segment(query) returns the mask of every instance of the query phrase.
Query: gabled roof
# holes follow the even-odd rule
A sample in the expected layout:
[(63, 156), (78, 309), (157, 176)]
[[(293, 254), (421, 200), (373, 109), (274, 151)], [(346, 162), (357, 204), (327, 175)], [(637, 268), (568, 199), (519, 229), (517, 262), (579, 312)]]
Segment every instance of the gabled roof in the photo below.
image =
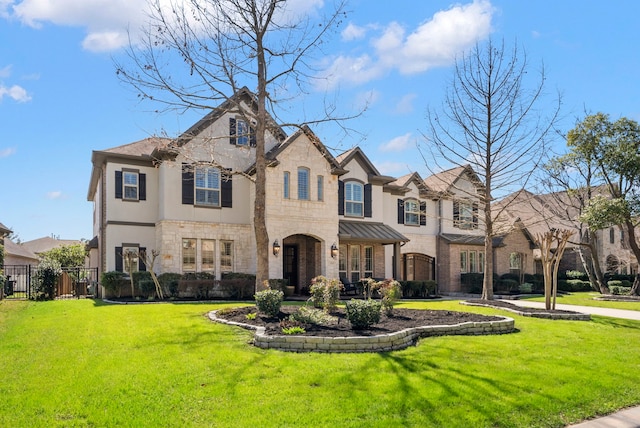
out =
[(38, 256), (33, 252), (23, 246), (23, 245), (15, 243), (10, 240), (5, 240), (4, 245), (6, 255), (37, 260), (38, 260)]
[(453, 168), (431, 175), (424, 180), (426, 186), (432, 190), (442, 194), (450, 192), (455, 187), (455, 183), (464, 175), (468, 175), (469, 179), (479, 188), (483, 190), (484, 186), (479, 178), (470, 165), (466, 165)]
[(39, 254), (61, 246), (66, 245), (80, 244), (83, 242), (79, 240), (65, 240), (57, 239), (50, 237), (45, 237), (21, 243), (21, 245), (28, 250), (36, 254)]
[[(299, 138), (304, 135), (306, 136), (327, 161), (331, 165), (332, 173), (339, 175), (343, 174), (347, 171), (344, 171), (336, 160), (326, 147), (307, 125), (303, 125), (300, 129), (279, 144), (275, 146), (268, 152), (265, 155), (268, 166), (275, 166), (279, 163), (278, 156), (288, 147)], [(245, 172), (249, 174), (255, 174), (255, 162)]]
[(405, 195), (409, 190), (409, 184), (414, 183), (419, 191), (419, 195), (422, 197), (431, 197), (433, 193), (425, 184), (423, 179), (421, 177), (417, 172), (413, 172), (398, 178), (394, 181), (389, 183), (384, 186), (384, 191), (390, 193), (394, 194), (398, 194)]
[[(173, 158), (178, 154), (178, 149), (186, 144), (201, 133), (225, 114), (235, 112), (240, 114), (240, 106), (244, 103), (251, 107), (251, 112), (244, 111), (245, 114), (256, 115), (257, 109), (256, 96), (246, 86), (238, 90), (238, 91), (215, 108), (174, 140), (167, 147), (157, 150), (152, 155), (158, 159)], [(269, 114), (267, 114), (267, 130), (279, 141), (285, 140), (287, 136), (283, 129), (277, 124)]]
[(346, 168), (349, 163), (354, 160), (357, 161), (368, 175), (369, 182), (374, 182), (385, 185), (396, 180), (394, 177), (381, 175), (369, 159), (359, 147), (355, 147), (335, 157), (342, 168)]
[(5, 236), (11, 233), (12, 231), (7, 227), (4, 224), (0, 223), (0, 237)]

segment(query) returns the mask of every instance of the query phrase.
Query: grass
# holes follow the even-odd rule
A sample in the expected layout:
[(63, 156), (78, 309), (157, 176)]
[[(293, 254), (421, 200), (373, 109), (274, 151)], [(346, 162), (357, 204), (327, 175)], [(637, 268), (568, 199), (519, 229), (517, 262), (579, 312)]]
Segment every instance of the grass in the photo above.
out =
[[(594, 298), (599, 296), (602, 294), (595, 292), (571, 292), (573, 293), (558, 295), (556, 303), (560, 304), (564, 304), (584, 306), (601, 307), (640, 311), (640, 300), (634, 301), (616, 301), (594, 300)], [(537, 297), (535, 298), (525, 298), (529, 301), (534, 301), (543, 302), (545, 301), (544, 297)]]
[(240, 328), (212, 323), (203, 316), (207, 311), (231, 304), (179, 304), (111, 305), (87, 300), (45, 302), (3, 301), (0, 309), (0, 426), (22, 427), (195, 426), (281, 427), (292, 426), (383, 427), (393, 426), (558, 427), (640, 402), (639, 322), (596, 317), (590, 322), (552, 321), (516, 316), (490, 308), (462, 307), (456, 301), (403, 303), (404, 307), (454, 310), (514, 316), (519, 333), (497, 336), (438, 337), (421, 340), (417, 346), (401, 351), (377, 354), (298, 354), (261, 350), (247, 344), (253, 334)]

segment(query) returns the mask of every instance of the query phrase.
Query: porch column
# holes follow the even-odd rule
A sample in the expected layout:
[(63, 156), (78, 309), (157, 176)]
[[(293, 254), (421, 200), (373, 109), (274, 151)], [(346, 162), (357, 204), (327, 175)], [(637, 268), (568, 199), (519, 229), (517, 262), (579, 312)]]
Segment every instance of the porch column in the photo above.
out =
[(400, 252), (401, 247), (400, 242), (393, 243), (393, 264), (392, 275), (394, 280), (399, 280), (399, 276), (402, 268), (401, 251)]

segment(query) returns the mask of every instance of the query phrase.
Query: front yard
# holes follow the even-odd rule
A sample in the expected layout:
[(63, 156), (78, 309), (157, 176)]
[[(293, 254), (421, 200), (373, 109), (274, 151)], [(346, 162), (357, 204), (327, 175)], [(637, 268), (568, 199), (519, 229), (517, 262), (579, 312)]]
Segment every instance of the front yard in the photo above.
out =
[(494, 309), (462, 306), (455, 302), (409, 302), (401, 307), (439, 309), (512, 316), (520, 332), (498, 336), (460, 336), (428, 338), (403, 351), (378, 354), (299, 354), (260, 350), (246, 343), (253, 337), (250, 331), (210, 322), (203, 314), (233, 304), (178, 304), (110, 305), (90, 300), (41, 302), (0, 301), (0, 426), (324, 426), (559, 427), (585, 418), (640, 403), (640, 343), (637, 339), (640, 323), (593, 316), (593, 321), (552, 321), (522, 317)]

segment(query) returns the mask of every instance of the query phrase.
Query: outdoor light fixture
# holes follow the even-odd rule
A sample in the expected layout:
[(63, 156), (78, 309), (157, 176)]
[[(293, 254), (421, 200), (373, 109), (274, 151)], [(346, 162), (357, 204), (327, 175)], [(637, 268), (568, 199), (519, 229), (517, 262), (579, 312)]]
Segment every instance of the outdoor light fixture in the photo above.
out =
[(335, 242), (334, 242), (331, 247), (331, 257), (335, 259), (338, 255), (339, 250)]
[(272, 249), (273, 253), (276, 257), (279, 255), (280, 251), (280, 245), (277, 239), (273, 242)]

